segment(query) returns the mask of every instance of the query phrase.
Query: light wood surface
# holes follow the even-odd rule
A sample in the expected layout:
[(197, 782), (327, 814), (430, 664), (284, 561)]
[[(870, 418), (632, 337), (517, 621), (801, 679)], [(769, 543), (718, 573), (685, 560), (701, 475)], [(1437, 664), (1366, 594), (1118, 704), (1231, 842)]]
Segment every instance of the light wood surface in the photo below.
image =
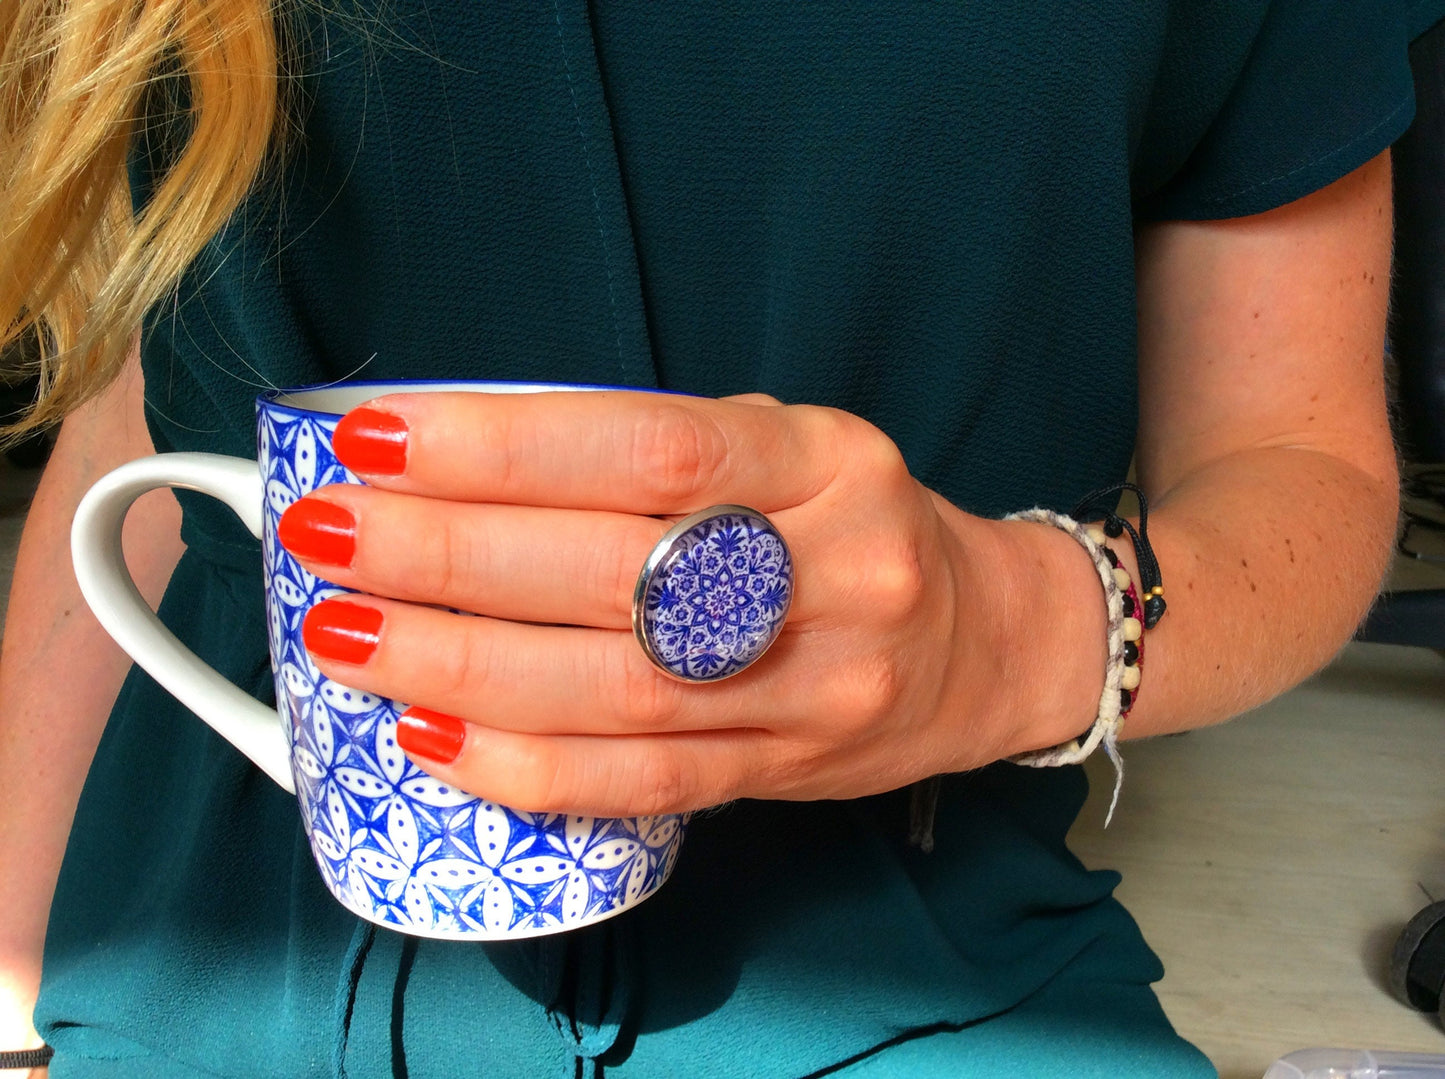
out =
[(1224, 1079), (1259, 1079), (1271, 1063), (1288, 1052), (1316, 1045), (1445, 1053), (1445, 1036), (1434, 1017), (1417, 1014), (1392, 999), (1385, 986), (1388, 955), (1401, 927), (1432, 898), (1445, 898), (1445, 660), (1431, 650), (1355, 643), (1315, 679), (1269, 705), (1221, 727), (1124, 746), (1127, 779), (1113, 825), (1101, 828), (1113, 773), (1103, 758), (1088, 763), (1094, 790), (1070, 841), (1086, 865), (1119, 869), (1125, 877), (1118, 893), (1166, 964), (1159, 995), (1176, 1027), (1210, 1056)]

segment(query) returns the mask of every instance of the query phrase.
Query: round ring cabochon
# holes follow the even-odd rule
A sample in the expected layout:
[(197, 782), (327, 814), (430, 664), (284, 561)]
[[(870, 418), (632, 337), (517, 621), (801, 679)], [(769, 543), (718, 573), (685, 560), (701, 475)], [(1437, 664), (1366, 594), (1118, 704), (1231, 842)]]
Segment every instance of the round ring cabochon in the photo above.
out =
[(714, 681), (737, 674), (759, 658), (779, 635), (793, 597), (793, 566), (790, 551), (776, 527), (762, 514), (743, 506), (716, 506), (684, 518), (664, 535), (642, 570), (634, 597), (633, 628), (648, 657), (667, 673), (690, 682)]

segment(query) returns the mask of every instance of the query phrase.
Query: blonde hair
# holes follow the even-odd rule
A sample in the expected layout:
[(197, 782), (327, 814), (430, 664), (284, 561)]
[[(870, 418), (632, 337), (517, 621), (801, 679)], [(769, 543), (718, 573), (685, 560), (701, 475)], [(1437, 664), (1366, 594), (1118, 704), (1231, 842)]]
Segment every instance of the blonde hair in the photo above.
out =
[[(0, 345), (10, 344), (27, 332), (39, 333), (41, 391), (32, 412), (1, 434), (16, 435), (55, 422), (110, 384), (125, 362), (128, 346), (146, 311), (164, 299), (186, 269), (246, 196), (266, 162), (278, 116), (278, 46), (273, 0), (2, 0), (0, 9)], [(163, 82), (175, 79), (182, 139), (142, 208), (133, 209), (126, 161), (145, 116), (149, 94)]]

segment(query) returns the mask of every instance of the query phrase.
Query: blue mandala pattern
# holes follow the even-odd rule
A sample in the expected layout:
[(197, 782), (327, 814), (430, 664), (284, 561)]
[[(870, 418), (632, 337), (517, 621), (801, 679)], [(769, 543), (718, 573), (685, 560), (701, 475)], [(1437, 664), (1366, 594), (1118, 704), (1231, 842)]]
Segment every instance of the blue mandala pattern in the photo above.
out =
[(313, 665), (301, 641), (301, 622), (312, 604), (346, 591), (307, 572), (274, 539), (279, 516), (301, 496), (327, 484), (359, 481), (338, 462), (329, 447), (335, 420), (297, 412), (263, 402), (258, 411), (258, 439), (266, 501), (263, 539), (269, 635), (278, 706), (289, 735), (292, 767), (302, 816), (323, 881), (340, 902), (363, 918), (408, 933), (450, 939), (513, 939), (574, 928), (614, 914), (646, 898), (671, 875), (687, 815), (618, 819), (520, 812), (478, 799), (441, 783), (412, 763), (396, 745), (397, 716), (406, 706), (332, 682)]
[(731, 506), (739, 512), (722, 512), (700, 521), (676, 537), (648, 580), (641, 629), (644, 645), (663, 668), (690, 681), (712, 681), (736, 674), (759, 657), (775, 641), (786, 617), (793, 594), (793, 570), (790, 552), (779, 534), (762, 515)]

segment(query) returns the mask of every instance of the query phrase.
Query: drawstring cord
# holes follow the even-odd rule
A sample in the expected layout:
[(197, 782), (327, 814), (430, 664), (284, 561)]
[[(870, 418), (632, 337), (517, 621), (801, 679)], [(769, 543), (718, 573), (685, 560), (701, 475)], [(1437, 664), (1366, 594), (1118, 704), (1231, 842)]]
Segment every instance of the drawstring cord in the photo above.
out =
[(941, 776), (935, 776), (913, 783), (910, 794), (910, 819), (909, 844), (926, 854), (931, 853), (934, 847), (934, 825), (941, 784)]

